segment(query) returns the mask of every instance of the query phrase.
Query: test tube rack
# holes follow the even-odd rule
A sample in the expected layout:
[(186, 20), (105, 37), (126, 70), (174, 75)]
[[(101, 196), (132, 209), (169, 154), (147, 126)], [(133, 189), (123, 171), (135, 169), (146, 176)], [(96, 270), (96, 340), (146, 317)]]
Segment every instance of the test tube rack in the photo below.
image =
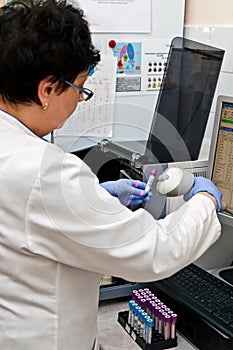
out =
[(129, 311), (125, 310), (127, 311), (122, 311), (118, 313), (118, 321), (119, 323), (125, 330), (134, 341), (144, 350), (156, 350), (169, 349), (175, 347), (177, 347), (177, 338), (165, 340), (163, 336), (157, 332), (158, 331), (153, 330), (152, 335), (152, 340), (151, 344), (147, 344), (144, 339), (137, 334), (134, 330), (128, 323), (128, 317)]

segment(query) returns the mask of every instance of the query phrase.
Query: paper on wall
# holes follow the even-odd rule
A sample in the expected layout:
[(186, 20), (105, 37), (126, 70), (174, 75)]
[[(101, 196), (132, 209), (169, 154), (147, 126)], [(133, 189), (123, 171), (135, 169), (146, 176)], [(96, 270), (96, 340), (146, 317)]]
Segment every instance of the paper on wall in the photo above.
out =
[(109, 56), (101, 56), (101, 61), (95, 69), (94, 74), (87, 79), (85, 87), (94, 91), (94, 96), (88, 101), (79, 103), (76, 109), (73, 113), (60, 129), (57, 129), (56, 136), (66, 136), (70, 135), (81, 136), (90, 136), (111, 137), (112, 135), (114, 110), (116, 82), (116, 58)]

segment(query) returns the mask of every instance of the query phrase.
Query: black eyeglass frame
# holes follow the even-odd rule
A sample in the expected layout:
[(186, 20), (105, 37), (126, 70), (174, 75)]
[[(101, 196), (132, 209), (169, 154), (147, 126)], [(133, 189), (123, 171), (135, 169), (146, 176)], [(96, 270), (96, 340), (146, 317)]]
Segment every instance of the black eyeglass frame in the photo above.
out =
[(89, 100), (93, 97), (94, 93), (93, 91), (87, 88), (83, 88), (66, 80), (63, 80), (66, 84), (74, 88), (80, 92), (84, 95), (83, 98), (83, 99), (85, 102)]

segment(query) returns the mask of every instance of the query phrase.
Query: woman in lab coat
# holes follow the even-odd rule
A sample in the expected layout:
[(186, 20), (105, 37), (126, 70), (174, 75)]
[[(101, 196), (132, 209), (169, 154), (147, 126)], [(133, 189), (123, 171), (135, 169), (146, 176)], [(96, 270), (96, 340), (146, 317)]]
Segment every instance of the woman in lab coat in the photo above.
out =
[(169, 276), (201, 256), (220, 236), (220, 226), (216, 213), (221, 194), (211, 182), (202, 183), (202, 187), (195, 185), (195, 192), (200, 192), (184, 204), (181, 209), (158, 221), (142, 208), (132, 211), (122, 204), (140, 203), (147, 199), (143, 182), (114, 182), (100, 185), (97, 178), (86, 164), (76, 156), (65, 153), (58, 147), (42, 138), (62, 125), (75, 109), (78, 103), (91, 96), (91, 91), (83, 90), (90, 68), (99, 62), (99, 53), (92, 45), (88, 27), (81, 11), (65, 3), (51, 0), (37, 1), (25, 0), (2, 8), (0, 14), (0, 207), (1, 214), (0, 240), (0, 350), (78, 350), (98, 349), (97, 324), (98, 294), (101, 275), (106, 274), (117, 276), (130, 281), (153, 281)]

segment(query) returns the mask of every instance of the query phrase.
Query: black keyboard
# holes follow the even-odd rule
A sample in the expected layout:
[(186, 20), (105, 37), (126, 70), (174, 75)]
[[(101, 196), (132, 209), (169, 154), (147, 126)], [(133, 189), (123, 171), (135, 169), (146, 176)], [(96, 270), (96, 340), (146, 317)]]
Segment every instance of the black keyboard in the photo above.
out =
[(160, 290), (202, 317), (206, 321), (230, 338), (233, 339), (233, 286), (221, 280), (204, 270), (193, 264), (191, 264), (172, 276), (166, 279), (154, 283)]

